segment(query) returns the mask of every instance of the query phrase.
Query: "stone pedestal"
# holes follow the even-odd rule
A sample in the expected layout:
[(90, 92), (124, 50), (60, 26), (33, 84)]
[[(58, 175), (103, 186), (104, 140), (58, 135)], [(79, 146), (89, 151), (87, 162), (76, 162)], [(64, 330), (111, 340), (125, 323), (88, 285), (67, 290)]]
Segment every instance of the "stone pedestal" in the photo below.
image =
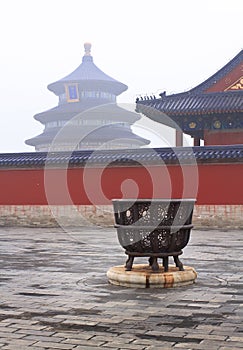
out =
[(123, 265), (111, 267), (108, 271), (107, 276), (110, 283), (115, 285), (134, 288), (171, 288), (193, 284), (197, 278), (197, 274), (194, 268), (188, 266), (184, 266), (184, 271), (179, 271), (178, 267), (170, 266), (168, 272), (164, 272), (164, 268), (161, 266), (158, 272), (153, 272), (149, 265), (141, 264), (134, 264), (132, 270), (133, 271), (126, 271)]

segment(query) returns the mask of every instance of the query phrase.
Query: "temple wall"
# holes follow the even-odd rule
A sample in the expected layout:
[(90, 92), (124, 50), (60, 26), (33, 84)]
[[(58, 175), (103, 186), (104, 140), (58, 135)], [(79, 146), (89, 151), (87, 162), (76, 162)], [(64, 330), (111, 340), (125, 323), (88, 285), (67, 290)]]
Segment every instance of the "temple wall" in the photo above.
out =
[[(135, 198), (168, 198), (196, 198), (196, 204), (193, 221), (194, 226), (198, 228), (243, 228), (243, 189), (242, 185), (243, 171), (243, 146), (202, 147), (195, 149), (196, 165), (191, 164), (191, 150), (178, 148), (179, 156), (171, 153), (171, 149), (157, 149), (156, 156), (147, 149), (137, 151), (114, 153), (122, 163), (114, 164), (110, 152), (105, 151), (89, 166), (85, 166), (85, 154), (79, 154), (80, 165), (73, 158), (69, 168), (65, 168), (63, 158), (57, 154), (53, 155), (51, 167), (44, 168), (45, 155), (27, 154), (22, 155), (14, 154), (10, 156), (2, 155), (0, 167), (0, 186), (1, 190), (0, 203), (0, 225), (15, 226), (49, 227), (58, 226), (71, 226), (75, 227), (91, 225), (114, 226), (112, 205), (93, 205), (99, 203), (110, 203), (106, 198), (121, 198), (123, 193)], [(174, 158), (184, 159), (183, 168)]]
[[(0, 226), (11, 226), (40, 227), (53, 227), (57, 226), (68, 227), (97, 225), (102, 226), (113, 226), (114, 224), (113, 213), (112, 206), (87, 206), (82, 205), (72, 206), (60, 206), (32, 205), (0, 205)], [(196, 205), (194, 211), (193, 223), (195, 228), (206, 229), (243, 229), (243, 205)]]
[(215, 145), (226, 145), (239, 144), (243, 144), (243, 134), (242, 130), (236, 129), (230, 131), (228, 130), (224, 131), (222, 130), (218, 131), (214, 130), (205, 130), (204, 133), (204, 144), (205, 146), (210, 145), (208, 146)]
[(243, 229), (243, 205), (196, 205), (194, 209), (193, 222), (195, 228), (197, 227), (202, 229), (211, 228), (227, 229), (228, 228)]
[(97, 207), (93, 205), (78, 205), (74, 206), (66, 205), (49, 206), (45, 205), (0, 205), (0, 226), (15, 226), (38, 227), (75, 226), (81, 226), (100, 225), (109, 226), (114, 224), (113, 217), (112, 206), (103, 206)]

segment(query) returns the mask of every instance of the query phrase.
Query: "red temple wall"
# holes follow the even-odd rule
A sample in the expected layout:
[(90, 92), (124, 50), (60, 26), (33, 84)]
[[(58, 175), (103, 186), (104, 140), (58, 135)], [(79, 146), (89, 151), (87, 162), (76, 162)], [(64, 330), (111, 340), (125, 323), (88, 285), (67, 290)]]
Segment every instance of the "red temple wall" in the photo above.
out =
[[(123, 185), (126, 197), (137, 197), (136, 190), (138, 186), (138, 197), (143, 198), (172, 198), (185, 198), (196, 197), (198, 205), (234, 205), (243, 204), (243, 188), (242, 184), (243, 174), (243, 164), (239, 163), (229, 164), (205, 163), (194, 167), (186, 164), (182, 168), (178, 165), (137, 167), (109, 167), (105, 169), (97, 168), (72, 168), (67, 171), (63, 169), (49, 169), (45, 171), (41, 169), (0, 170), (0, 205), (68, 205), (75, 204), (80, 205), (98, 204), (109, 205), (112, 198), (121, 198), (123, 195), (121, 190)], [(198, 172), (198, 190), (196, 190), (197, 170)]]
[(228, 145), (239, 144), (243, 144), (243, 131), (235, 130), (229, 131), (231, 130), (223, 131), (222, 130), (218, 131), (204, 130), (204, 144), (205, 146), (212, 145)]

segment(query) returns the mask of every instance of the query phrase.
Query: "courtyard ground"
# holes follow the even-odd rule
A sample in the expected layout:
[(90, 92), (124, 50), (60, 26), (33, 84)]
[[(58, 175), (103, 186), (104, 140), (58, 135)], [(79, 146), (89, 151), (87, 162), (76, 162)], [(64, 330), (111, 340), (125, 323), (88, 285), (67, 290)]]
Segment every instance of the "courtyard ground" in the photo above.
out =
[(222, 350), (243, 349), (243, 231), (202, 231), (192, 230), (190, 241), (181, 258), (182, 262), (197, 269), (198, 277), (194, 285), (170, 289), (141, 289), (118, 287), (108, 283), (106, 273), (111, 266), (124, 264), (126, 257), (118, 242), (115, 229), (111, 228), (83, 227), (64, 230), (60, 228), (14, 228), (0, 227), (0, 349), (36, 349), (115, 350), (195, 349)]

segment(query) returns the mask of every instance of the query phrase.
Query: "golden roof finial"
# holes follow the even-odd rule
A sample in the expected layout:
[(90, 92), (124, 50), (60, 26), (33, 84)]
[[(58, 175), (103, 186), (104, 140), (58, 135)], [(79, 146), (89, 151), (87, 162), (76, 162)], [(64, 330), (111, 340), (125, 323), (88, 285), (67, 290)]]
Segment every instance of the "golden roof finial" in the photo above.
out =
[(85, 56), (90, 56), (91, 54), (91, 43), (87, 42), (85, 42), (84, 45), (85, 52)]

